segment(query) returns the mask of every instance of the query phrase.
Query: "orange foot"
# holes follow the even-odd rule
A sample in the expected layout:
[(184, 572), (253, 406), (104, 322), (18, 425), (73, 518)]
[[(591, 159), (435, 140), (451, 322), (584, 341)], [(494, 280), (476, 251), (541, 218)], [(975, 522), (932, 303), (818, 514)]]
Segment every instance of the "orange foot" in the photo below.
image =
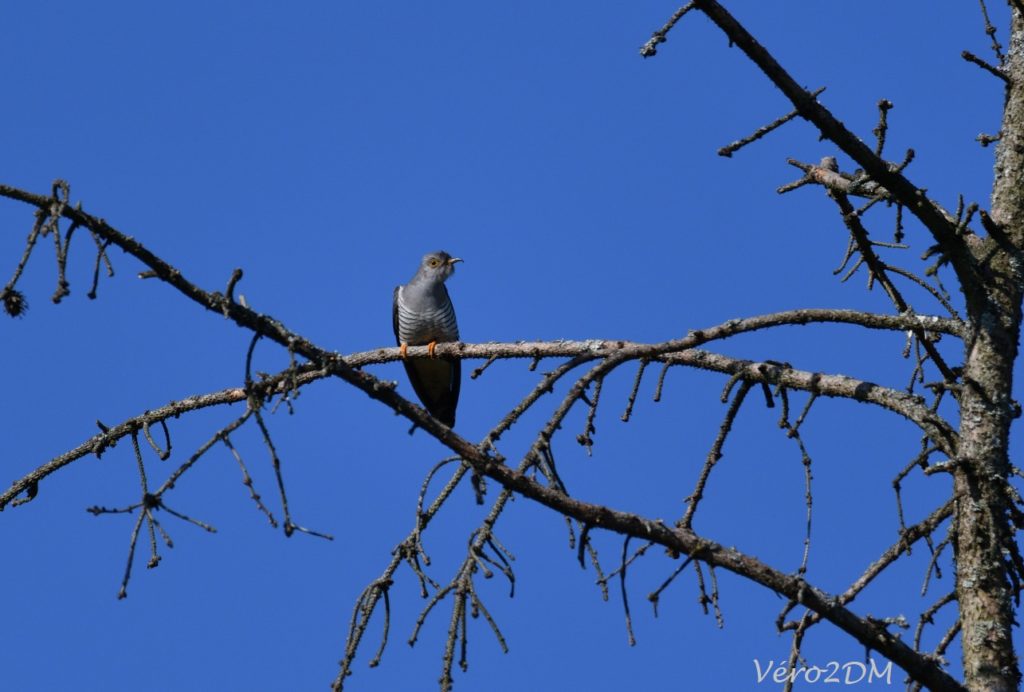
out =
[(404, 342), (400, 344), (400, 357), (404, 360), (407, 356), (407, 352), (408, 344)]
[(428, 345), (428, 356), (432, 358), (435, 357), (435, 351), (437, 343), (436, 341), (431, 341)]

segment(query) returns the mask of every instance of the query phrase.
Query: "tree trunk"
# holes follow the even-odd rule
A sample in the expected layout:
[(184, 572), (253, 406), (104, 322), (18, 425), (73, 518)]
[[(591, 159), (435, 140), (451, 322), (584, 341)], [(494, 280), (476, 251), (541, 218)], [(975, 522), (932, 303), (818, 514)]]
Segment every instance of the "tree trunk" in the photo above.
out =
[(954, 471), (954, 488), (958, 496), (954, 543), (957, 565), (957, 596), (959, 601), (965, 684), (971, 690), (1017, 690), (1021, 678), (1012, 638), (1019, 559), (1012, 522), (1015, 510), (1009, 490), (1009, 427), (1020, 411), (1012, 398), (1012, 374), (1017, 355), (1021, 317), (1022, 277), (1021, 250), (1024, 246), (1024, 14), (1014, 11), (1009, 51), (1004, 68), (1009, 79), (1000, 141), (997, 147), (991, 218), (981, 217), (989, 236), (975, 247), (974, 255), (984, 282), (983, 291), (968, 293), (968, 316), (975, 333), (967, 342), (960, 400), (961, 440)]

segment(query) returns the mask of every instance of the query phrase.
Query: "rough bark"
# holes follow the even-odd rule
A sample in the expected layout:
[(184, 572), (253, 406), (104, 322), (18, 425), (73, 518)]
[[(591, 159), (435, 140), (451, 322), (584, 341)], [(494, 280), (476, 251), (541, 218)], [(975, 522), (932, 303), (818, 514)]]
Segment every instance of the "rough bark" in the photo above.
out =
[(968, 319), (975, 332), (966, 342), (963, 388), (960, 399), (961, 435), (959, 454), (954, 471), (954, 487), (958, 499), (955, 514), (956, 530), (957, 597), (960, 607), (965, 685), (972, 690), (1017, 690), (1021, 676), (1011, 637), (1019, 566), (1012, 524), (1014, 509), (1007, 491), (1009, 473), (1009, 429), (1017, 408), (1011, 397), (1013, 365), (1017, 357), (1022, 298), (1020, 253), (1024, 245), (1024, 20), (1020, 11), (1014, 13), (1009, 54), (1004, 68), (1009, 79), (1000, 143), (997, 150), (990, 219), (983, 218), (989, 236), (973, 250), (983, 280), (983, 291), (968, 293)]

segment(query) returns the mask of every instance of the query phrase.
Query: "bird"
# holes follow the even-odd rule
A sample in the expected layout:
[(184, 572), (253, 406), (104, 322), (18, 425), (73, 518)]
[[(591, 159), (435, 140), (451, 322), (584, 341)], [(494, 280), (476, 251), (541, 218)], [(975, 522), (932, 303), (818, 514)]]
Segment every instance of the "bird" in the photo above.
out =
[[(443, 251), (435, 251), (424, 256), (416, 273), (408, 283), (395, 287), (393, 297), (393, 328), (404, 366), (415, 393), (429, 413), (448, 427), (454, 427), (461, 382), (461, 359), (434, 356), (436, 343), (459, 341), (459, 333), (455, 312), (444, 282), (454, 273), (456, 263), (464, 261)], [(407, 347), (427, 344), (429, 358), (407, 358)]]

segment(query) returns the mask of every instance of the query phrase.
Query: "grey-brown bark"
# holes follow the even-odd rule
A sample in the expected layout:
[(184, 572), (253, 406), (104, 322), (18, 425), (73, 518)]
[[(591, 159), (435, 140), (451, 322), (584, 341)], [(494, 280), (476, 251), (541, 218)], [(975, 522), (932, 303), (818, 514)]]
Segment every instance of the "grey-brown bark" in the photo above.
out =
[(985, 225), (989, 237), (973, 246), (973, 255), (984, 281), (983, 290), (975, 292), (966, 305), (973, 336), (967, 340), (960, 402), (960, 448), (953, 473), (957, 498), (955, 548), (957, 571), (957, 597), (960, 608), (965, 683), (971, 690), (1014, 690), (1019, 687), (1021, 675), (1012, 640), (1014, 606), (1024, 569), (1014, 535), (1014, 522), (1021, 520), (1008, 490), (1010, 470), (1009, 451), (1009, 424), (1021, 411), (1012, 398), (1013, 367), (1017, 357), (1021, 315), (1022, 281), (1021, 253), (1024, 248), (1024, 17), (1020, 11), (1014, 13), (1008, 55), (1003, 69), (1008, 79), (1005, 108), (997, 151), (990, 217)]

